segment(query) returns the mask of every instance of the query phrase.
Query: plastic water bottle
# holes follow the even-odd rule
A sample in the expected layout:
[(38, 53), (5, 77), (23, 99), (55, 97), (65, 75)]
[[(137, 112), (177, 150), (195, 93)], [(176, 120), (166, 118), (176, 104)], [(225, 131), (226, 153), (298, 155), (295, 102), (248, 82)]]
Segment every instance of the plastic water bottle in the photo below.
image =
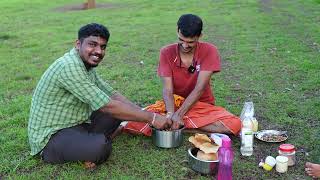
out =
[(248, 102), (245, 102), (242, 110), (241, 113), (240, 117), (241, 121), (245, 118), (245, 115), (252, 117), (254, 117), (254, 105), (252, 101)]
[(217, 180), (232, 180), (232, 165), (234, 157), (234, 154), (231, 145), (231, 139), (228, 137), (223, 137), (222, 140), (222, 145), (219, 149), (218, 153), (219, 163), (219, 167)]
[(243, 120), (242, 121), (241, 138), (241, 146), (240, 151), (243, 156), (251, 156), (253, 153), (253, 127), (252, 118), (249, 113), (245, 113), (245, 116)]

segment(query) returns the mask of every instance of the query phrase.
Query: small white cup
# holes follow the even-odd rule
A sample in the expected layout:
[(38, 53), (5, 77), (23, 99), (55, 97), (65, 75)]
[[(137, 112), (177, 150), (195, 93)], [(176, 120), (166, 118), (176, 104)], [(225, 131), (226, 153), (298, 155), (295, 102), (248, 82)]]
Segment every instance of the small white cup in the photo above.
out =
[(265, 163), (272, 167), (274, 167), (276, 164), (276, 159), (275, 158), (271, 156), (267, 156), (265, 160)]
[(276, 159), (276, 171), (280, 173), (284, 173), (287, 172), (288, 168), (288, 158), (284, 156), (277, 156)]
[(272, 169), (276, 164), (276, 159), (271, 156), (267, 156), (264, 163), (262, 162), (259, 163), (259, 167), (263, 167), (266, 171), (271, 171)]

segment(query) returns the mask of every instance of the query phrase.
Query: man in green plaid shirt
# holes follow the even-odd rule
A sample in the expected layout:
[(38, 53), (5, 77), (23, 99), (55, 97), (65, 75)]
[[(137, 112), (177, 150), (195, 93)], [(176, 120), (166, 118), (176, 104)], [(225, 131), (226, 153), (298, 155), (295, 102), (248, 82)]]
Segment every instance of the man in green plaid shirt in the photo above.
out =
[(169, 128), (172, 122), (163, 116), (144, 111), (139, 107), (117, 92), (107, 83), (103, 81), (97, 73), (95, 69), (102, 60), (105, 54), (107, 44), (110, 34), (105, 26), (93, 23), (81, 27), (78, 33), (78, 38), (75, 43), (75, 47), (54, 62), (42, 76), (33, 94), (28, 127), (28, 134), (31, 151), (31, 155), (35, 155), (40, 154), (44, 161), (50, 163), (62, 163), (70, 161), (84, 161), (91, 166), (104, 162), (109, 156), (111, 152), (111, 141), (110, 137), (120, 125), (121, 120), (147, 122), (159, 129)]

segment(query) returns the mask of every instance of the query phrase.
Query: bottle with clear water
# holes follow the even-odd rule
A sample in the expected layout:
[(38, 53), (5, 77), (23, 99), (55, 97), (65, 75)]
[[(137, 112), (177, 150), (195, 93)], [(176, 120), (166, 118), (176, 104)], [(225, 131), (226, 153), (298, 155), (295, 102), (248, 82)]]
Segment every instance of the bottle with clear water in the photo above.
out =
[(245, 113), (244, 118), (242, 121), (242, 125), (241, 132), (240, 137), (241, 135), (241, 146), (240, 151), (243, 156), (251, 156), (253, 153), (253, 128), (252, 117), (249, 113)]

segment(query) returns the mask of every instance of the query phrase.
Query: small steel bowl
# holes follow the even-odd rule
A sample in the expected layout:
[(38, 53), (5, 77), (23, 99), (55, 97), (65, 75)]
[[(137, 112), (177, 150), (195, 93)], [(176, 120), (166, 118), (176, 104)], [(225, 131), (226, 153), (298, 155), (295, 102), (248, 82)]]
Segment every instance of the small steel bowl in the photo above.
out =
[(189, 165), (193, 170), (202, 174), (216, 175), (217, 171), (218, 173), (219, 164), (219, 160), (213, 161), (209, 161), (201, 160), (197, 158), (196, 159), (197, 152), (200, 150), (197, 148), (189, 148), (188, 151), (188, 159)]
[(182, 130), (184, 129), (183, 127), (179, 129), (170, 131), (154, 129), (156, 128), (152, 127), (152, 140), (154, 145), (158, 147), (165, 148), (174, 148), (179, 146), (182, 144), (183, 138)]

